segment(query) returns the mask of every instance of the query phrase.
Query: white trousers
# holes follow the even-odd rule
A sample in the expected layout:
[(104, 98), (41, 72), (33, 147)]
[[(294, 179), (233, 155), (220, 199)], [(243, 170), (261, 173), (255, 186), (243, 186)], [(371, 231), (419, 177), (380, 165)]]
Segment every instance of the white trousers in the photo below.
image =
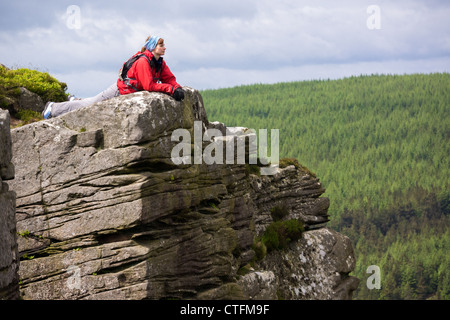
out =
[(97, 95), (93, 97), (65, 102), (55, 103), (52, 105), (52, 109), (51, 113), (52, 117), (57, 117), (68, 112), (73, 111), (82, 107), (88, 106), (98, 102), (113, 98), (120, 95), (116, 82), (108, 88)]

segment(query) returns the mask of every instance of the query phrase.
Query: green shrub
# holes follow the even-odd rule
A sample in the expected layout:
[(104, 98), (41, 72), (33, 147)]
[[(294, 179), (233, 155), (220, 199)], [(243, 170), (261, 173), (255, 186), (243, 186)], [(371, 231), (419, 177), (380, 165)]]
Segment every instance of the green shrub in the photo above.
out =
[(67, 94), (64, 92), (68, 89), (66, 84), (55, 79), (46, 72), (37, 71), (24, 68), (13, 70), (9, 70), (0, 66), (0, 94), (3, 95), (16, 96), (18, 91), (19, 95), (20, 93), (19, 87), (24, 87), (40, 96), (45, 102), (50, 101), (59, 102), (67, 100)]
[(304, 230), (303, 225), (301, 222), (295, 219), (289, 220), (272, 222), (263, 233), (261, 240), (269, 252), (273, 250), (281, 250), (287, 248), (288, 244), (292, 241), (300, 239)]
[(246, 175), (253, 174), (259, 176), (261, 175), (260, 171), (260, 167), (258, 165), (254, 164), (247, 164), (249, 163), (245, 164), (246, 170)]
[(24, 125), (27, 124), (41, 120), (41, 113), (28, 109), (22, 109), (17, 112), (16, 117), (21, 121), (20, 125)]
[(297, 169), (301, 167), (297, 159), (293, 158), (283, 158), (279, 160), (279, 166), (280, 168), (284, 168), (290, 165), (294, 165)]
[(254, 250), (255, 254), (255, 260), (260, 261), (258, 260), (262, 260), (265, 257), (267, 253), (267, 249), (265, 245), (262, 241), (261, 239), (256, 239), (258, 240), (254, 241), (252, 248)]

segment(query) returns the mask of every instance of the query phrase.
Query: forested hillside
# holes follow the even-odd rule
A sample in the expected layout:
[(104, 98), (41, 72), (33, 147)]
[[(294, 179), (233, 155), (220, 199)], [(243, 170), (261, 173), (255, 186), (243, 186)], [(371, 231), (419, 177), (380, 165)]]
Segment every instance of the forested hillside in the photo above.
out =
[[(390, 75), (378, 75), (354, 77), (338, 80), (293, 82), (270, 85), (255, 85), (216, 90), (207, 90), (202, 92), (209, 120), (222, 122), (229, 126), (245, 126), (256, 129), (280, 129), (280, 157), (294, 157), (318, 175), (327, 190), (325, 195), (332, 201), (329, 211), (331, 218), (329, 226), (348, 235), (353, 242), (358, 260), (355, 275), (362, 280), (354, 299), (450, 299), (450, 245), (449, 222), (450, 200), (449, 190), (450, 86), (450, 74)], [(381, 289), (367, 289), (366, 279), (371, 275), (365, 272), (370, 265), (378, 265), (381, 271)]]

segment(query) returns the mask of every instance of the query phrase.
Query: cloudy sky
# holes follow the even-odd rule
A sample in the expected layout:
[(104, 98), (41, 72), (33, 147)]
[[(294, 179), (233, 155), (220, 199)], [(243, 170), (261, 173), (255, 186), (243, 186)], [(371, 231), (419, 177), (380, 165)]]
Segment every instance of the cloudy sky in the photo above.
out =
[(81, 98), (95, 95), (116, 81), (119, 70), (125, 60), (139, 50), (150, 33), (165, 38), (167, 50), (164, 58), (180, 84), (200, 89), (231, 87), (244, 84), (280, 82), (315, 79), (333, 79), (362, 74), (390, 74), (450, 72), (450, 1), (426, 0), (339, 0), (225, 0), (221, 1), (201, 0), (128, 1), (106, 0), (34, 1), (28, 0), (0, 1), (0, 63), (13, 68), (26, 67), (48, 72), (59, 80), (67, 83), (69, 92)]

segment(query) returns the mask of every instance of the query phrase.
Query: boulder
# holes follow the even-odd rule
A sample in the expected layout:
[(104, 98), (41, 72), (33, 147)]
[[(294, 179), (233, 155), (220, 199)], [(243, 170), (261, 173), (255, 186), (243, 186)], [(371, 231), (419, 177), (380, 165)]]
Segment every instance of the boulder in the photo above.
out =
[[(204, 138), (200, 147), (203, 152), (217, 140), (205, 134), (208, 128), (217, 128), (221, 132), (233, 132), (232, 140), (246, 134), (246, 130), (234, 130), (218, 123), (209, 123), (200, 93), (185, 86), (186, 98), (180, 103), (162, 93), (140, 92), (107, 100), (66, 114), (60, 117), (23, 126), (12, 131), (15, 178), (9, 185), (17, 192), (17, 229), (19, 236), (21, 295), (23, 299), (274, 299), (281, 295), (291, 299), (315, 298), (313, 294), (306, 295), (292, 294), (292, 285), (301, 291), (310, 283), (295, 278), (283, 279), (285, 274), (298, 274), (303, 262), (293, 257), (292, 263), (284, 263), (279, 255), (297, 255), (304, 250), (318, 250), (327, 244), (325, 257), (310, 254), (302, 275), (312, 280), (318, 268), (324, 269), (321, 289), (316, 298), (349, 298), (355, 286), (345, 284), (354, 265), (343, 265), (341, 261), (352, 261), (353, 256), (344, 237), (325, 228), (329, 200), (321, 197), (324, 190), (319, 180), (300, 167), (275, 168), (276, 174), (266, 176), (250, 171), (247, 165), (235, 163), (223, 164), (187, 161), (176, 165), (171, 151), (181, 142), (172, 135), (181, 127), (192, 135), (200, 128)], [(254, 242), (273, 220), (271, 211), (282, 204), (286, 207), (286, 219), (298, 219), (308, 231), (285, 252), (272, 252), (260, 261), (255, 261)], [(242, 276), (242, 270), (251, 263), (255, 268)], [(189, 152), (197, 147), (193, 139), (187, 143)], [(342, 242), (345, 250), (337, 251), (333, 245)], [(334, 271), (341, 274), (341, 278), (336, 278)], [(185, 160), (196, 155), (194, 151)]]
[(20, 95), (18, 100), (20, 109), (31, 110), (38, 112), (42, 112), (44, 108), (44, 102), (40, 96), (23, 87), (20, 87)]
[(284, 252), (275, 251), (260, 264), (260, 268), (272, 270), (279, 282), (278, 289), (282, 296), (280, 298), (288, 300), (296, 299), (319, 300), (346, 300), (351, 299), (353, 291), (357, 289), (360, 280), (348, 274), (354, 270), (356, 262), (352, 245), (349, 238), (328, 228), (321, 228), (305, 232), (300, 240), (291, 244), (289, 249)]

